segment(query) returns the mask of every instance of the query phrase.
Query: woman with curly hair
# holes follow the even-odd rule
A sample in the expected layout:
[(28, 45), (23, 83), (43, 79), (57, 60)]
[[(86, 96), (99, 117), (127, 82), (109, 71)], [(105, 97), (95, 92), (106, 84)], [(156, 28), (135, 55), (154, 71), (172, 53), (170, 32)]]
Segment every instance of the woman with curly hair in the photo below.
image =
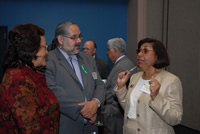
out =
[(14, 27), (9, 33), (9, 46), (5, 56), (3, 68), (4, 70), (4, 76), (0, 88), (0, 133), (4, 134), (33, 133), (50, 133), (54, 134), (58, 133), (59, 115), (59, 106), (58, 101), (56, 97), (51, 90), (48, 89), (44, 73), (46, 64), (46, 57), (48, 53), (46, 49), (46, 41), (44, 36), (45, 30), (33, 24), (22, 24)]

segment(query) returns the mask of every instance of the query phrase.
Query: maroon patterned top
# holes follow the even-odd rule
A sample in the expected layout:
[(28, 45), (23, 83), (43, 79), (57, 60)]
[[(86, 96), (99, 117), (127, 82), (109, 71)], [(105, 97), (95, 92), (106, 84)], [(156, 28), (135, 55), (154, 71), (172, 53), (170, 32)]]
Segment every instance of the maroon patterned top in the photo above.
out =
[(58, 101), (56, 97), (51, 90), (48, 89), (46, 82), (45, 75), (39, 72), (36, 72), (27, 67), (21, 69), (17, 68), (8, 69), (5, 73), (2, 82), (0, 86), (0, 134), (12, 134), (25, 133), (29, 134), (30, 133), (34, 134), (38, 133), (43, 134), (54, 134), (58, 133), (59, 117), (59, 106)]

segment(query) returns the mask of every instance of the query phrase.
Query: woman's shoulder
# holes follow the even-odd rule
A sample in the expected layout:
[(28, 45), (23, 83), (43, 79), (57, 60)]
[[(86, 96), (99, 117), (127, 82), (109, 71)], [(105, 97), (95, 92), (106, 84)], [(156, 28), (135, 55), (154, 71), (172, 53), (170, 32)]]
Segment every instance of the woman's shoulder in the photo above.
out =
[(172, 73), (165, 70), (162, 70), (160, 74), (162, 76), (166, 78), (178, 78), (178, 76)]
[(26, 82), (26, 84), (29, 83), (28, 85), (36, 85), (36, 83), (35, 83), (38, 78), (37, 77), (39, 76), (35, 75), (37, 74), (32, 72), (35, 72), (31, 69), (26, 67), (22, 68), (13, 68), (7, 69), (3, 77), (3, 79), (1, 85), (2, 85), (8, 88), (15, 88), (19, 86), (20, 85), (24, 85)]
[(24, 78), (28, 78), (34, 76), (35, 76), (35, 74), (33, 70), (27, 67), (20, 68), (18, 67), (16, 68), (11, 68), (7, 69), (5, 73), (4, 72), (4, 77), (7, 81), (8, 79), (17, 80), (23, 80)]
[(21, 76), (22, 71), (21, 70), (20, 68), (9, 68), (9, 70), (8, 68), (4, 74), (4, 76), (9, 76), (11, 79), (11, 75), (13, 77), (17, 77)]
[(21, 70), (17, 68), (10, 68), (6, 70), (3, 77), (1, 84), (1, 87), (8, 88), (11, 86), (9, 85), (15, 85), (16, 81), (20, 78), (21, 74)]
[(176, 75), (172, 73), (165, 70), (162, 70), (159, 76), (158, 75), (158, 79), (161, 79), (159, 80), (164, 82), (165, 81), (172, 82), (176, 81), (177, 82), (181, 82), (180, 78)]

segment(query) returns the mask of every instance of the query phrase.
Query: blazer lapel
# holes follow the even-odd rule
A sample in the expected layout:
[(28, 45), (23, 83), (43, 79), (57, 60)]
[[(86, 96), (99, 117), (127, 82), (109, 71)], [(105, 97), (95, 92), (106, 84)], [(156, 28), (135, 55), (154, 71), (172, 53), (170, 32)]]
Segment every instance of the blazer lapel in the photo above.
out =
[(131, 82), (130, 80), (129, 87), (130, 90), (128, 90), (127, 96), (129, 96), (128, 98), (130, 99), (130, 95), (132, 91), (136, 85), (136, 84), (141, 76), (142, 76), (143, 72), (139, 72), (141, 73), (137, 73), (139, 74), (135, 77), (134, 78)]
[(56, 54), (58, 58), (59, 63), (64, 67), (67, 71), (75, 80), (79, 81), (79, 80), (71, 66), (68, 62), (66, 58), (65, 60), (65, 58), (58, 49), (57, 47), (56, 52)]

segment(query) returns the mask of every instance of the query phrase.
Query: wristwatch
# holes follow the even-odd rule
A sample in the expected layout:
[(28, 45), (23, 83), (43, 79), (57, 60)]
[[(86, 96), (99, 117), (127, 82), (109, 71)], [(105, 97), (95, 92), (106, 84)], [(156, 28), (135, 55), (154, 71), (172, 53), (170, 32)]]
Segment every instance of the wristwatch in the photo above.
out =
[(99, 100), (96, 98), (91, 99), (94, 100), (97, 104), (98, 108), (99, 108), (101, 104)]

